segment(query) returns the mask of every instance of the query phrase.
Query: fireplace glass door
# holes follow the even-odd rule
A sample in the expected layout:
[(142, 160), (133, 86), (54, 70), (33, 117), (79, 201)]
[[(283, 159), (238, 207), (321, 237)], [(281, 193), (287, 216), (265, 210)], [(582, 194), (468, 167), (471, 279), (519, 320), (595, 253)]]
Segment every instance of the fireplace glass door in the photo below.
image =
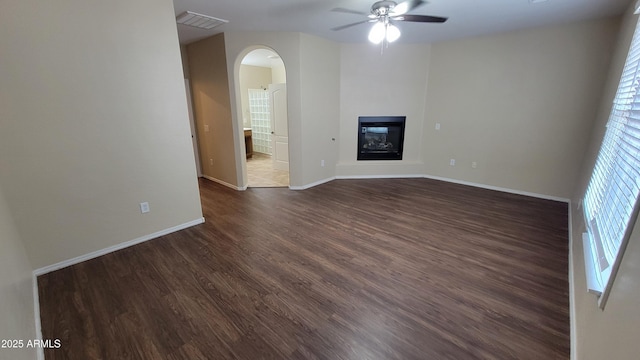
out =
[(387, 116), (385, 117), (359, 117), (358, 148), (357, 160), (401, 160), (402, 156), (404, 135), (405, 117), (391, 117)]

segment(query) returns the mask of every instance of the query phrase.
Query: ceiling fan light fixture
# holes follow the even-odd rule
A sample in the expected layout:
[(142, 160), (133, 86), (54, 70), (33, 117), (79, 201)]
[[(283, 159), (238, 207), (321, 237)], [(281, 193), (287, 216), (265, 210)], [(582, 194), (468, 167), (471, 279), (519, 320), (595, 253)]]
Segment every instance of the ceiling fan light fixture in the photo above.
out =
[(369, 41), (375, 44), (379, 44), (384, 41), (388, 43), (394, 42), (400, 38), (401, 34), (400, 30), (394, 25), (389, 22), (378, 21), (371, 29), (368, 37)]
[[(368, 36), (368, 40), (375, 44), (382, 44), (383, 48), (393, 42), (397, 41), (401, 35), (401, 31), (394, 23), (401, 21), (419, 23), (443, 23), (447, 21), (447, 17), (425, 15), (407, 14), (416, 8), (427, 3), (425, 0), (406, 0), (400, 3), (392, 0), (379, 0), (373, 4), (369, 15), (359, 11), (342, 8), (335, 8), (330, 11), (367, 16), (369, 20), (363, 20), (353, 23), (332, 28), (333, 31), (343, 30), (358, 25), (366, 23), (374, 23), (369, 32)], [(548, 0), (527, 0), (530, 1), (550, 1)]]
[(371, 29), (368, 36), (369, 41), (375, 44), (379, 44), (385, 39), (386, 33), (386, 27), (384, 23), (382, 22), (376, 22), (376, 23)]
[(386, 34), (386, 41), (390, 43), (395, 41), (399, 39), (401, 34), (399, 29), (394, 25), (390, 23), (387, 25)]

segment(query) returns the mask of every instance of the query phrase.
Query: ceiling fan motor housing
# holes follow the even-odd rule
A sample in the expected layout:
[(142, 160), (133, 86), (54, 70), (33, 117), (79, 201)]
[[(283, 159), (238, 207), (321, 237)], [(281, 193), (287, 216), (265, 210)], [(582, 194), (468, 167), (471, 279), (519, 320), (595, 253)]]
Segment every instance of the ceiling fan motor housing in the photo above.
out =
[(397, 2), (384, 0), (385, 1), (379, 1), (373, 4), (371, 10), (372, 14), (378, 17), (382, 16), (389, 15), (393, 9), (397, 4)]

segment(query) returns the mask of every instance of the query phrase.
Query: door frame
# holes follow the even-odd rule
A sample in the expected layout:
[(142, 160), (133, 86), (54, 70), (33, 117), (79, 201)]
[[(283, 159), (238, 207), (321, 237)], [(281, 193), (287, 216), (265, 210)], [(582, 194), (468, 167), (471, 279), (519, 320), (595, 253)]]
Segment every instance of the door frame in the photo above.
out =
[[(254, 45), (247, 47), (238, 54), (234, 63), (233, 70), (233, 82), (235, 90), (231, 99), (232, 106), (235, 106), (237, 114), (242, 114), (242, 111), (239, 76), (241, 63), (245, 56), (254, 50), (261, 49), (270, 50), (279, 56), (284, 65), (285, 77), (288, 81), (287, 68), (286, 63), (279, 52), (270, 47), (262, 45)], [(235, 159), (236, 165), (240, 164), (237, 170), (238, 182), (238, 190), (246, 190), (248, 187), (248, 181), (246, 161), (246, 152), (244, 140), (243, 120), (241, 116), (237, 116), (235, 125), (236, 131), (236, 144)], [(288, 150), (289, 160), (289, 172), (291, 180), (291, 146), (289, 142)], [(289, 92), (287, 92), (287, 108), (289, 113), (291, 102)], [(287, 121), (287, 126), (288, 134), (291, 134), (291, 121)], [(291, 189), (291, 181), (289, 187)]]
[(194, 116), (193, 109), (192, 96), (191, 92), (190, 79), (186, 78), (184, 79), (187, 101), (188, 113), (190, 124), (190, 128), (192, 140), (192, 144), (194, 151), (195, 162), (197, 175), (198, 177), (202, 177), (201, 163), (200, 158), (200, 149), (197, 134), (197, 129)]

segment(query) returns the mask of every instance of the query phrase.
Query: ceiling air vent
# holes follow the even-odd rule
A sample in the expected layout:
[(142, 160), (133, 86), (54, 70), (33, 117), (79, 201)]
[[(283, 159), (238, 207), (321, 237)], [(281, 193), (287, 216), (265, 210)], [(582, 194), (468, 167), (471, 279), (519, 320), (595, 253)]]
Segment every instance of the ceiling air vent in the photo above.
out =
[(220, 25), (224, 24), (229, 22), (226, 20), (220, 19), (213, 17), (192, 12), (186, 11), (176, 17), (176, 23), (190, 26), (208, 30)]

